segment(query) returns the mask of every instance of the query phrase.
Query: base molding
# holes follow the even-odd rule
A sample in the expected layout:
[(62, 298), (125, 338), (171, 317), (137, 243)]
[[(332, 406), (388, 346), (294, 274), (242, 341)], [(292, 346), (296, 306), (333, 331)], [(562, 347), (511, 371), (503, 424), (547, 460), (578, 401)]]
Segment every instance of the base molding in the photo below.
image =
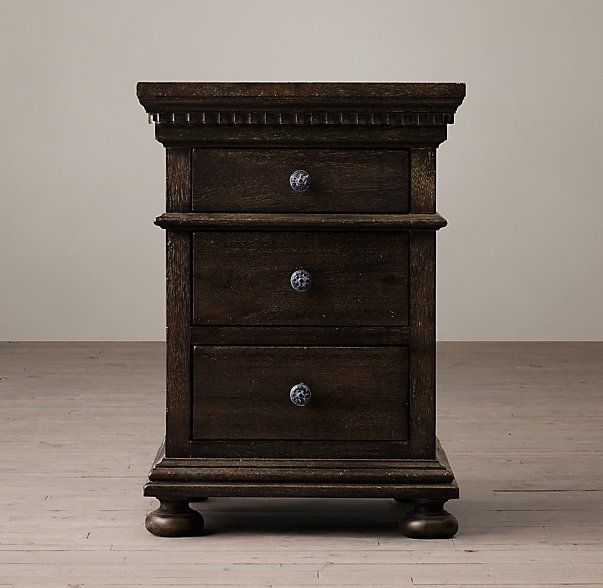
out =
[(435, 459), (352, 460), (254, 459), (166, 458), (163, 444), (158, 453), (149, 475), (149, 481), (144, 488), (144, 494), (164, 500), (189, 500), (196, 496), (281, 497), (321, 497), (358, 498), (365, 497), (406, 499), (411, 501), (424, 500), (446, 500), (458, 498), (459, 490), (444, 451), (438, 440)]

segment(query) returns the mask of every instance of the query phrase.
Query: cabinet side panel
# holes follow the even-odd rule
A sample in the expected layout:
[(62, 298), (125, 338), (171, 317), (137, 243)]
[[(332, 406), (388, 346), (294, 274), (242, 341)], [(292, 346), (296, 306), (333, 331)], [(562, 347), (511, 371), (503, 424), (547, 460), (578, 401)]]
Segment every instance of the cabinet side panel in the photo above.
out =
[[(190, 338), (189, 331), (191, 298), (190, 293), (191, 258), (191, 238), (189, 233), (166, 231), (166, 331), (167, 353), (166, 376), (166, 457), (184, 457), (189, 455), (191, 415)], [(167, 149), (166, 160), (167, 183), (166, 200), (166, 209), (171, 212), (185, 212), (191, 210), (191, 152), (187, 149)]]
[(191, 150), (178, 148), (166, 148), (166, 212), (191, 212)]
[(412, 457), (431, 458), (435, 457), (435, 241), (436, 235), (434, 231), (411, 232), (410, 249), (410, 336), (411, 340), (410, 359), (410, 441)]
[(410, 209), (412, 213), (434, 213), (436, 209), (436, 149), (432, 147), (428, 148), (414, 148), (410, 150), (411, 173), (410, 183), (411, 197)]

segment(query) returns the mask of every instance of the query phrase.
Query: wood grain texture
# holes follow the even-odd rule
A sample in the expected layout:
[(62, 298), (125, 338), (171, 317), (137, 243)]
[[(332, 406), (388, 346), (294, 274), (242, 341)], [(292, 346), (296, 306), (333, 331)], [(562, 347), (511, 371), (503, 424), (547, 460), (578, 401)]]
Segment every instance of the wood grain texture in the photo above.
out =
[(154, 109), (163, 99), (165, 103), (182, 105), (189, 103), (198, 104), (205, 100), (209, 104), (222, 104), (231, 99), (235, 100), (245, 99), (263, 104), (273, 101), (296, 102), (302, 101), (306, 105), (313, 102), (324, 103), (359, 102), (365, 106), (368, 99), (371, 103), (392, 102), (396, 104), (407, 104), (414, 103), (438, 105), (460, 103), (465, 95), (465, 83), (397, 83), (343, 82), (335, 83), (305, 82), (140, 82), (137, 85), (137, 96), (143, 105), (149, 104)]
[(328, 439), (316, 440), (292, 439), (254, 440), (216, 440), (190, 441), (190, 451), (192, 457), (213, 459), (220, 458), (241, 459), (250, 458), (254, 459), (261, 458), (277, 460), (297, 458), (338, 460), (361, 459), (381, 460), (388, 459), (404, 459), (410, 457), (409, 441), (339, 440)]
[(412, 213), (435, 213), (436, 207), (436, 152), (435, 148), (415, 148), (410, 151), (410, 167), (411, 171), (410, 188), (411, 193), (410, 200), (410, 209)]
[(427, 126), (380, 126), (376, 129), (370, 126), (345, 126), (329, 125), (300, 127), (296, 125), (254, 126), (233, 125), (205, 126), (178, 124), (156, 124), (154, 137), (166, 147), (189, 148), (201, 147), (206, 148), (224, 147), (251, 148), (377, 148), (386, 149), (416, 146), (436, 146), (447, 139), (447, 125)]
[(231, 497), (267, 497), (334, 498), (388, 498), (402, 496), (412, 501), (421, 498), (446, 501), (446, 500), (458, 498), (458, 489), (453, 484), (434, 484), (418, 479), (408, 483), (335, 483), (331, 480), (326, 482), (313, 482), (305, 484), (279, 481), (273, 483), (267, 482), (255, 483), (243, 481), (231, 482), (206, 482), (197, 480), (193, 482), (151, 482), (145, 486), (145, 495), (160, 497), (167, 500), (186, 500), (194, 496)]
[(191, 384), (189, 367), (190, 363), (190, 338), (189, 327), (190, 305), (190, 270), (191, 266), (190, 235), (184, 233), (167, 231), (166, 236), (166, 339), (167, 343), (166, 400), (166, 420), (167, 454), (174, 456), (187, 455), (190, 435), (190, 394)]
[(410, 370), (411, 395), (410, 430), (411, 454), (416, 457), (432, 458), (435, 451), (435, 403), (436, 399), (435, 360), (435, 232), (411, 232), (410, 237), (410, 316), (409, 320), (411, 337)]
[(438, 430), (462, 489), (463, 500), (447, 502), (447, 507), (462, 523), (455, 540), (419, 542), (403, 538), (396, 529), (397, 520), (410, 506), (389, 499), (213, 498), (193, 506), (206, 518), (205, 536), (164, 541), (144, 531), (144, 515), (157, 507), (157, 501), (140, 493), (162, 433), (165, 415), (165, 344), (104, 342), (38, 343), (0, 343), (0, 410), (3, 434), (0, 443), (1, 496), (0, 501), (0, 570), (4, 584), (21, 588), (64, 588), (68, 585), (148, 587), (218, 585), (250, 587), (285, 586), (434, 586), (438, 587), (487, 586), (524, 588), (601, 587), (603, 556), (601, 472), (603, 468), (603, 343), (504, 343), (438, 343)]
[[(193, 321), (194, 325), (325, 326), (406, 326), (408, 314), (408, 233), (300, 233), (209, 232), (193, 234)], [(306, 269), (312, 275), (312, 287), (306, 292), (297, 292), (290, 286), (290, 275), (298, 269)]]
[(139, 100), (149, 115), (149, 120), (156, 123), (156, 138), (166, 146), (261, 146), (272, 147), (279, 143), (284, 146), (359, 146), (363, 144), (377, 146), (437, 145), (446, 139), (446, 125), (454, 122), (454, 114), (465, 95), (465, 84), (369, 84), (280, 83), (276, 84), (238, 83), (157, 83), (141, 82), (137, 88)]
[[(380, 150), (254, 149), (194, 149), (193, 154), (193, 212), (250, 212), (403, 213), (408, 211), (409, 175), (408, 150)], [(299, 169), (307, 171), (313, 179), (310, 188), (304, 192), (295, 192), (288, 183), (292, 172)]]
[(408, 345), (410, 331), (409, 327), (306, 327), (283, 327), (275, 328), (263, 326), (247, 327), (233, 326), (205, 327), (191, 327), (190, 332), (191, 342), (195, 344), (211, 345), (332, 345), (353, 346)]
[[(191, 300), (190, 275), (191, 269), (191, 237), (187, 233), (166, 231), (166, 339), (167, 343), (166, 402), (166, 453), (172, 456), (186, 456), (189, 450), (191, 389), (190, 370), (190, 335), (189, 331)], [(190, 179), (190, 151), (181, 149), (167, 150), (167, 209), (180, 212), (190, 210), (191, 202)]]
[[(343, 471), (352, 470), (373, 469), (406, 471), (421, 469), (426, 472), (430, 470), (441, 470), (450, 466), (440, 458), (442, 464), (434, 460), (388, 459), (377, 460), (371, 459), (355, 459), (345, 460), (316, 458), (318, 459), (292, 458), (284, 458), (276, 460), (264, 458), (240, 458), (236, 459), (214, 458), (171, 458), (165, 457), (164, 446), (161, 445), (152, 466), (154, 468), (159, 465), (157, 472), (152, 473), (154, 478), (164, 470), (189, 468), (194, 469), (212, 469), (223, 470), (227, 468), (241, 469), (272, 470), (277, 471), (282, 468), (300, 470), (304, 469), (315, 471), (325, 469)], [(446, 476), (446, 480), (451, 481), (450, 477)]]
[[(171, 498), (177, 486), (186, 484), (185, 491), (195, 484), (212, 484), (212, 490), (222, 483), (221, 493), (225, 496), (232, 492), (239, 496), (247, 485), (256, 496), (263, 485), (268, 485), (264, 490), (269, 496), (274, 484), (282, 482), (289, 484), (288, 490), (291, 495), (308, 496), (309, 486), (318, 483), (325, 484), (330, 482), (336, 486), (341, 496), (345, 496), (349, 484), (353, 485), (352, 496), (358, 492), (360, 483), (365, 496), (381, 496), (383, 484), (405, 485), (407, 490), (412, 491), (412, 484), (429, 485), (431, 491), (436, 490), (439, 497), (458, 498), (458, 491), (451, 468), (441, 446), (438, 442), (435, 460), (392, 459), (388, 460), (346, 459), (279, 458), (240, 458), (233, 459), (207, 458), (165, 458), (162, 445), (149, 475), (150, 482), (145, 488), (146, 495), (153, 495), (156, 490), (159, 497), (164, 486), (156, 486), (157, 482), (169, 483)], [(410, 495), (398, 488), (399, 492), (396, 498)], [(262, 445), (269, 446), (270, 442), (262, 441)], [(310, 442), (297, 440), (307, 446)], [(195, 446), (202, 446), (201, 442), (195, 441)]]
[(168, 148), (166, 151), (166, 211), (176, 213), (184, 213), (191, 211), (191, 150), (179, 148)]
[[(404, 347), (318, 347), (196, 346), (194, 350), (193, 439), (269, 440), (273, 439), (304, 440), (360, 440), (399, 441), (407, 439), (408, 423), (408, 349)], [(313, 393), (309, 405), (302, 407), (294, 405), (289, 398), (289, 389), (300, 382), (306, 384)]]
[(465, 96), (465, 84), (414, 83), (410, 84), (390, 83), (159, 83), (140, 82), (136, 88), (139, 100), (149, 114), (149, 120), (161, 127), (173, 125), (194, 127), (215, 126), (306, 126), (323, 125), (346, 126), (444, 126), (453, 122), (455, 112)]
[(369, 468), (320, 468), (298, 467), (294, 468), (276, 467), (273, 461), (273, 467), (259, 470), (255, 468), (241, 467), (210, 468), (206, 467), (198, 468), (185, 467), (169, 469), (163, 468), (155, 468), (150, 475), (151, 482), (166, 480), (175, 483), (181, 482), (196, 483), (244, 483), (255, 482), (276, 483), (280, 482), (291, 483), (327, 483), (337, 479), (339, 484), (350, 483), (379, 484), (428, 483), (440, 483), (445, 480), (452, 481), (452, 476), (443, 469), (424, 469), (418, 466), (414, 469), (401, 467), (395, 469)]
[(157, 217), (154, 223), (163, 228), (174, 230), (240, 230), (271, 231), (275, 229), (325, 231), (391, 231), (414, 230), (436, 230), (445, 226), (448, 222), (439, 214), (308, 214), (298, 213), (279, 214), (247, 213), (243, 214), (229, 213), (167, 213)]

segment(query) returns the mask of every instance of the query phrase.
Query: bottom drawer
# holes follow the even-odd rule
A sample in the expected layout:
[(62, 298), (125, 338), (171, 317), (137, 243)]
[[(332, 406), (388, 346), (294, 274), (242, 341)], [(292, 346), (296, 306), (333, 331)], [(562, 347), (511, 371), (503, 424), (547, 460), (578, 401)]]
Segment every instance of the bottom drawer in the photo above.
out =
[[(404, 441), (408, 438), (409, 371), (408, 348), (403, 346), (371, 347), (311, 347), (195, 346), (194, 351), (193, 409), (193, 439), (198, 440), (261, 440)], [(300, 403), (307, 397), (307, 387), (311, 393), (309, 402), (302, 407), (293, 403), (290, 393), (292, 388), (301, 383), (305, 384), (297, 398)]]

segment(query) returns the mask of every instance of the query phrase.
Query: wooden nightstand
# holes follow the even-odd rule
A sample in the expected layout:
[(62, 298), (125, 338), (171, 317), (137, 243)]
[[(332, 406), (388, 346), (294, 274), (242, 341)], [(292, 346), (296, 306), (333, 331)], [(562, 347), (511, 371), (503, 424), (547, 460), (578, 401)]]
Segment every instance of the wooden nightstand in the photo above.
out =
[(435, 233), (447, 223), (435, 210), (435, 154), (465, 94), (465, 84), (309, 83), (139, 83), (138, 96), (167, 152), (167, 211), (155, 221), (167, 233), (167, 402), (166, 435), (145, 487), (145, 495), (158, 497), (162, 506), (147, 517), (147, 529), (156, 535), (175, 536), (199, 533), (204, 519), (187, 504), (206, 496), (385, 497), (414, 501), (416, 507), (400, 520), (400, 530), (409, 537), (446, 538), (455, 535), (457, 520), (442, 508), (446, 500), (458, 497), (458, 487), (435, 432)]

